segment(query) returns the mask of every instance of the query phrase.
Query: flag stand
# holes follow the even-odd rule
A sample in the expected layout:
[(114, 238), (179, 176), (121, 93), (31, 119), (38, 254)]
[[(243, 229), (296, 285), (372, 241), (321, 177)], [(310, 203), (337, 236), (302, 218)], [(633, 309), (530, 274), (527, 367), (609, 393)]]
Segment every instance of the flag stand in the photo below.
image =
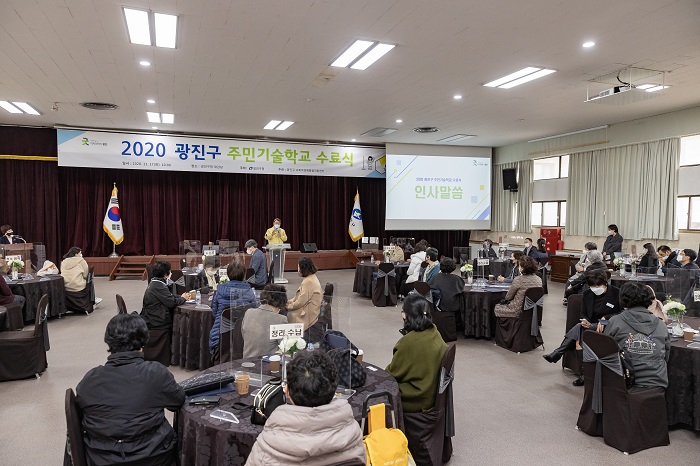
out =
[(109, 258), (118, 258), (119, 256), (116, 252), (116, 243), (113, 242), (113, 249), (112, 253), (107, 257)]
[(358, 240), (357, 243), (357, 247), (356, 252), (360, 252), (362, 251), (361, 246), (361, 240)]

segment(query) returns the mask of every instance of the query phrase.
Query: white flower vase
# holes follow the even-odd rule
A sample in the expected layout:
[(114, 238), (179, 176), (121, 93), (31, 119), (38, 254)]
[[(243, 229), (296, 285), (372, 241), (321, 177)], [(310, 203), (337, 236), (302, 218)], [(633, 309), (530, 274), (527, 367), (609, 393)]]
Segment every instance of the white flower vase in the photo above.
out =
[(678, 316), (673, 316), (673, 321), (674, 319), (675, 323), (672, 328), (672, 332), (674, 336), (682, 336), (683, 334), (683, 328), (682, 323), (683, 325), (683, 320), (682, 315), (676, 315)]
[(13, 267), (11, 272), (11, 276), (12, 280), (17, 280), (18, 278), (18, 269)]
[(637, 266), (634, 262), (631, 266), (631, 277), (636, 277), (637, 275)]
[(619, 274), (620, 276), (624, 276), (625, 274), (625, 265), (623, 264), (621, 264), (619, 268)]
[(467, 279), (467, 283), (471, 285), (473, 282), (473, 272), (471, 271), (467, 271), (466, 274)]

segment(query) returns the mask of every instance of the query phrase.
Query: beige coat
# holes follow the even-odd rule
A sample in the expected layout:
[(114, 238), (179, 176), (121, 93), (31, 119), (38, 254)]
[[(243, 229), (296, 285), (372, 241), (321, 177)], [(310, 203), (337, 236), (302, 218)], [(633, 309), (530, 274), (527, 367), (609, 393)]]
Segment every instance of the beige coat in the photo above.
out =
[(354, 419), (352, 409), (346, 400), (334, 399), (331, 403), (313, 408), (293, 405), (282, 405), (275, 409), (255, 443), (245, 465), (262, 466), (303, 464), (305, 466), (315, 466), (330, 465), (348, 461), (354, 461), (365, 465), (366, 455), (362, 439), (362, 433), (358, 422)]
[(317, 322), (320, 312), (320, 307), (322, 302), (323, 292), (316, 274), (311, 274), (303, 279), (299, 289), (297, 291), (294, 298), (287, 303), (287, 317), (289, 323), (303, 323), (305, 331)]
[(529, 275), (521, 275), (514, 278), (505, 298), (505, 299), (511, 301), (507, 304), (497, 304), (495, 308), (495, 315), (498, 317), (520, 317), (527, 288), (542, 287), (543, 283), (541, 278), (535, 274)]
[(77, 256), (73, 256), (62, 261), (61, 266), (61, 274), (64, 279), (65, 290), (71, 292), (76, 292), (83, 291), (86, 287), (89, 268), (85, 260), (81, 257)]

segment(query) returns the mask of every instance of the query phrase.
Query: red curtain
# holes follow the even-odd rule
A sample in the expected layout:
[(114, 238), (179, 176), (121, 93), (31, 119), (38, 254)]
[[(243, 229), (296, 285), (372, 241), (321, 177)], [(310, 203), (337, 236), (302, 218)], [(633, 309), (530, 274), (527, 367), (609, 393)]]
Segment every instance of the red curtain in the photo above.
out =
[[(252, 237), (263, 245), (263, 235), (275, 217), (280, 217), (293, 249), (299, 249), (303, 242), (315, 242), (319, 249), (352, 249), (356, 247), (347, 232), (355, 192), (359, 188), (365, 235), (382, 237), (405, 236), (426, 239), (443, 254), (451, 256), (452, 246), (468, 245), (469, 231), (384, 231), (385, 203), (385, 179), (247, 174), (227, 174), (95, 169), (58, 167), (56, 162), (0, 160), (0, 180), (9, 196), (0, 205), (0, 224), (9, 223), (29, 241), (43, 241), (47, 246), (47, 257), (55, 261), (73, 245), (82, 248), (85, 256), (105, 256), (111, 252), (112, 243), (101, 228), (113, 184), (117, 184), (125, 239), (116, 252), (128, 255), (177, 254), (179, 241), (184, 239), (199, 240), (204, 244), (221, 239), (244, 241)], [(16, 132), (0, 132), (0, 154), (41, 155), (56, 156), (56, 135), (54, 130), (13, 128)]]

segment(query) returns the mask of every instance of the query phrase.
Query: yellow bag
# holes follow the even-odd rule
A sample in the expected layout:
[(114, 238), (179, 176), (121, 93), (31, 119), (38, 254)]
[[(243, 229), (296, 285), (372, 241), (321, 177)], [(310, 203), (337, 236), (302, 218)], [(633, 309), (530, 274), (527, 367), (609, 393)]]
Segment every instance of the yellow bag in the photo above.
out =
[(368, 421), (368, 434), (363, 439), (367, 454), (367, 466), (415, 466), (415, 463), (408, 449), (408, 442), (403, 432), (399, 429), (393, 427), (387, 429), (385, 420), (386, 412), (384, 403), (369, 406)]

